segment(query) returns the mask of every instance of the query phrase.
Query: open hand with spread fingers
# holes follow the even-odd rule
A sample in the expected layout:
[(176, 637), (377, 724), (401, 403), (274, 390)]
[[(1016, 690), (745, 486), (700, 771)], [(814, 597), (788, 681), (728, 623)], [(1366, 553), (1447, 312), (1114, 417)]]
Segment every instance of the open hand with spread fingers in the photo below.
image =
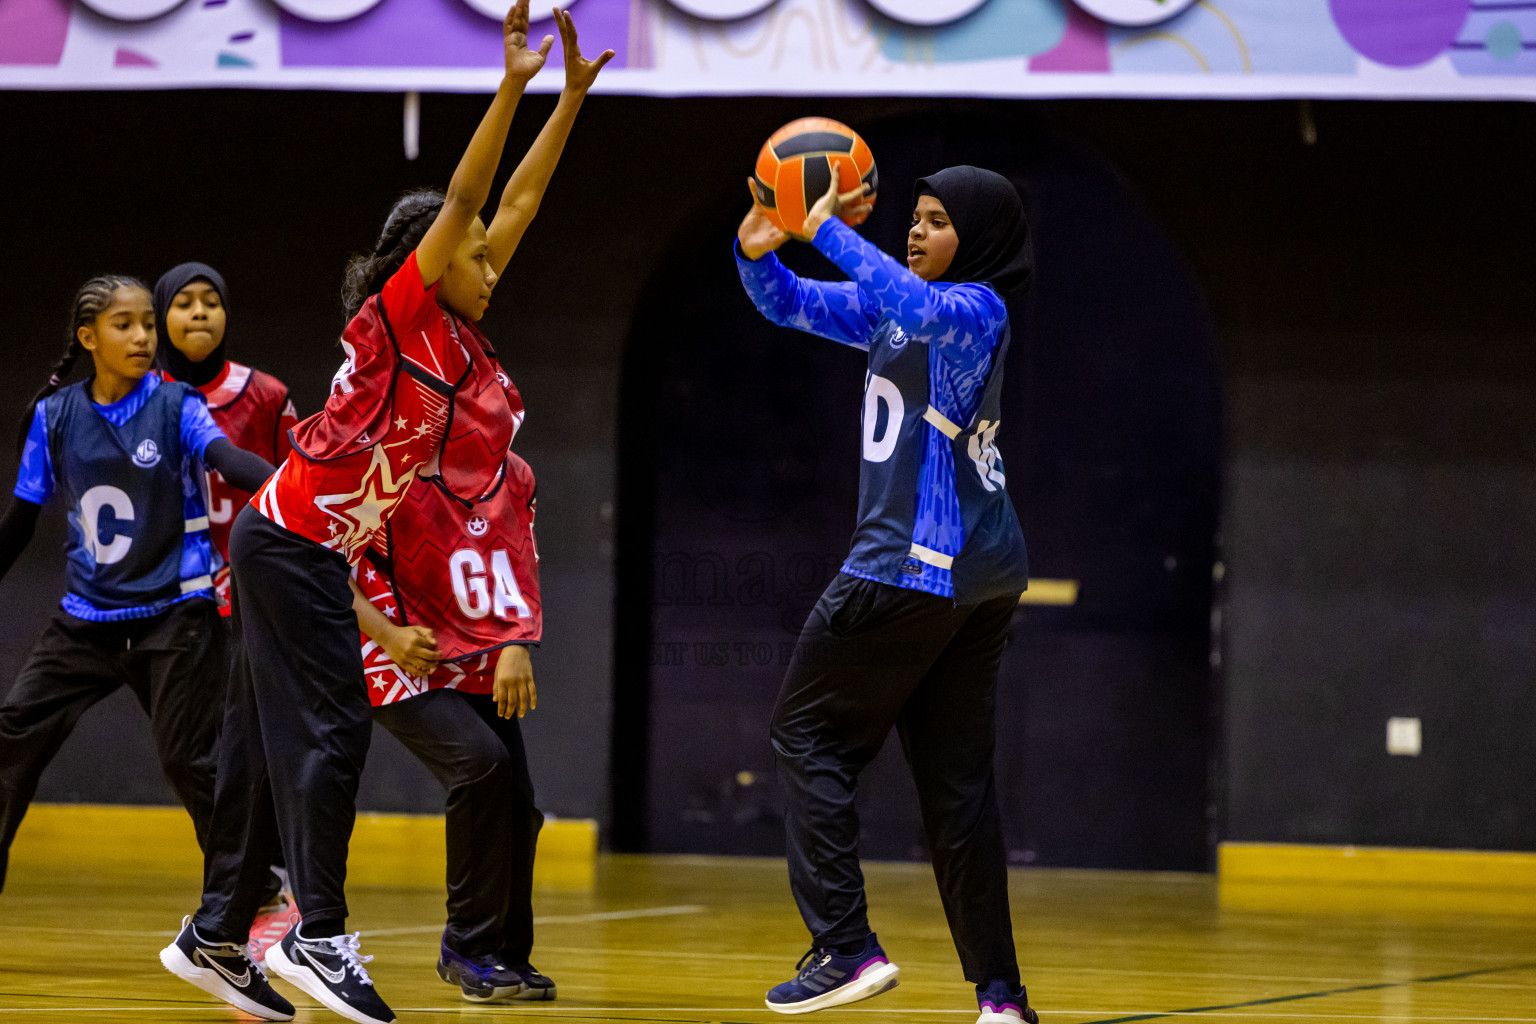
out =
[(556, 8), (554, 14), (561, 37), (566, 74), (566, 89), (584, 92), (590, 89), (600, 71), (615, 55), (615, 51), (607, 49), (593, 60), (584, 59), (579, 48), (577, 33), (569, 11)]
[(504, 59), (507, 77), (528, 81), (543, 67), (554, 41), (552, 36), (546, 36), (537, 51), (529, 50), (527, 43), (529, 24), (529, 0), (516, 0), (503, 22)]

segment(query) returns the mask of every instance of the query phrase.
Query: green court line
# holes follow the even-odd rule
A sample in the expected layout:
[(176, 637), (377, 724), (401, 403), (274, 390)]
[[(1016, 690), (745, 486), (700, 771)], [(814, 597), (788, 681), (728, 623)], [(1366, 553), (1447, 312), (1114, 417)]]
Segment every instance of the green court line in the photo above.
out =
[(1450, 981), (1491, 974), (1514, 972), (1536, 968), (1536, 962), (1500, 967), (1488, 968), (1417, 978), (1398, 982), (1378, 983), (1260, 999), (1229, 1004), (1192, 1008), (1180, 1010), (1101, 1019), (1085, 1024), (1127, 1024), (1134, 1022), (1162, 1019), (1170, 1017), (1263, 1006), (1329, 996), (1403, 987), (1427, 983)]

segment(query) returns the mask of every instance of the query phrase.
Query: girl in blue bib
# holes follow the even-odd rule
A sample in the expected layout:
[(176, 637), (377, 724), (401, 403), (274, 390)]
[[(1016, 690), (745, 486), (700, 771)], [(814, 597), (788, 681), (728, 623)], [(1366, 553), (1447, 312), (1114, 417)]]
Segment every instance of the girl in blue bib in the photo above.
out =
[[(0, 521), (0, 579), (30, 541), (42, 506), (57, 497), (64, 506), (70, 528), (65, 547), (67, 588), (63, 600), (0, 707), (0, 887), (4, 881), (8, 852), (43, 771), (88, 708), (126, 684), (152, 720), (155, 745), (168, 781), (192, 817), (200, 844), (205, 839), (212, 806), (216, 740), (223, 710), (227, 641), (212, 582), (220, 560), (209, 538), (204, 465), (253, 490), (272, 472), (271, 464), (232, 445), (214, 423), (198, 390), (151, 374), (156, 348), (155, 321), (149, 291), (134, 278), (110, 274), (87, 281), (74, 298), (68, 346), (20, 427), (20, 469), (12, 503)], [(92, 374), (82, 382), (63, 384), (81, 353), (90, 353)]]

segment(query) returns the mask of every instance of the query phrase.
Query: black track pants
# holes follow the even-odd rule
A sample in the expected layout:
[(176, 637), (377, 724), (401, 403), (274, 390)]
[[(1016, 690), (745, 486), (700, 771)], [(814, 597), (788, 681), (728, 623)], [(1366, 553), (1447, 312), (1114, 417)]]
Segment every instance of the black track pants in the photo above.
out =
[(357, 622), (351, 604), (348, 564), (342, 556), (273, 524), (248, 505), (237, 517), (230, 537), (235, 647), (220, 748), (214, 814), (206, 853), (203, 903), (194, 920), (202, 934), (225, 941), (243, 941), (258, 911), (274, 857), (280, 844), (299, 912), (311, 920), (346, 918), (344, 891), (347, 852), (355, 818), (355, 798), (371, 735), (371, 706), (365, 688)]
[(967, 979), (976, 984), (1019, 981), (1008, 902), (1006, 860), (993, 772), (996, 680), (1016, 599), (1005, 597), (975, 605), (957, 606), (947, 599), (840, 574), (822, 596), (804, 626), (773, 714), (771, 736), (785, 793), (789, 873), (795, 899), (817, 947), (859, 942), (869, 934), (863, 879), (857, 855), (859, 823), (854, 801), (858, 777), (895, 726), (916, 784), (924, 828), (949, 926)]
[(213, 809), (215, 753), (228, 669), (227, 630), (213, 601), (192, 597), (151, 618), (112, 622), (92, 622), (57, 610), (0, 707), (0, 888), (4, 883), (9, 849), (44, 771), (87, 709), (126, 684), (151, 718), (155, 747), (169, 783), (191, 816), (199, 843), (205, 847)]
[(444, 938), (460, 955), (500, 954), (511, 967), (529, 962), (533, 941), (532, 883), (536, 841), (544, 819), (537, 808), (517, 717), (499, 719), (492, 696), (467, 694), (452, 690), (434, 690), (403, 701), (374, 709), (375, 718), (429, 768), (446, 790), (448, 920)]

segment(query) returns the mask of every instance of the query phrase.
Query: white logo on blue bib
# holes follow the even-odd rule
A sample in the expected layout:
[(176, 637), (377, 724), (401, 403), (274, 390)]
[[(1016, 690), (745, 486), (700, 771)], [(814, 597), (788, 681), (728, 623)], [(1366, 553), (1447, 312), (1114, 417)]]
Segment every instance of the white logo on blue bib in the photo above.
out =
[(145, 439), (139, 443), (132, 457), (132, 461), (141, 468), (149, 468), (155, 466), (160, 461), (161, 455), (155, 442), (150, 439)]

